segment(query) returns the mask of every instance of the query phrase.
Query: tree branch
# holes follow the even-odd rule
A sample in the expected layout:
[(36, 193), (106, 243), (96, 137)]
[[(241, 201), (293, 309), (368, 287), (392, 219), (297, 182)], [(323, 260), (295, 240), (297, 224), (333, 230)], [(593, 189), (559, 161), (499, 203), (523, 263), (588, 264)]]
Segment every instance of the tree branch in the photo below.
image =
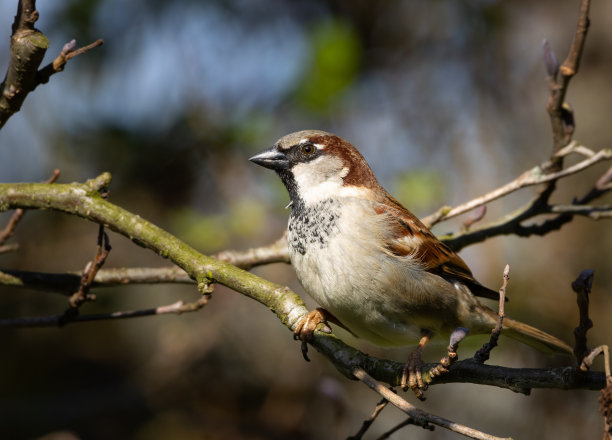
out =
[(11, 217), (9, 221), (5, 227), (0, 232), (0, 246), (4, 245), (9, 238), (13, 235), (16, 228), (19, 223), (23, 217), (26, 212), (22, 209), (17, 209)]
[[(553, 147), (550, 159), (507, 184), (482, 196), (454, 208), (446, 206), (423, 219), (424, 223), (430, 227), (439, 222), (464, 213), (524, 187), (547, 183), (538, 196), (525, 206), (499, 220), (481, 227), (475, 231), (463, 231), (457, 235), (451, 235), (441, 238), (456, 251), (466, 246), (497, 235), (512, 233), (520, 236), (539, 235), (558, 229), (573, 218), (574, 214), (587, 215), (582, 212), (564, 212), (552, 220), (548, 220), (541, 225), (523, 227), (520, 222), (539, 215), (556, 211), (549, 206), (549, 198), (554, 191), (558, 180), (592, 165), (600, 160), (610, 160), (610, 150), (602, 150), (596, 153), (571, 141), (575, 127), (573, 112), (570, 107), (564, 100), (571, 78), (577, 73), (589, 25), (589, 16), (590, 0), (582, 0), (576, 29), (571, 47), (563, 65), (559, 67), (557, 59), (548, 42), (544, 40), (543, 49), (544, 61), (548, 75), (550, 92), (547, 107), (553, 131)], [(604, 193), (603, 189), (612, 187), (612, 167), (596, 184), (594, 189), (578, 204), (585, 204)], [(570, 153), (576, 153), (587, 157), (583, 161), (563, 171), (563, 158)], [(611, 217), (610, 210), (603, 209), (598, 212), (594, 210), (588, 213), (589, 217), (596, 219)]]
[(104, 264), (111, 249), (108, 236), (104, 230), (103, 225), (99, 225), (98, 244), (97, 251), (94, 259), (88, 263), (82, 273), (79, 289), (72, 295), (71, 295), (69, 300), (70, 308), (66, 312), (66, 314), (75, 313), (84, 302), (95, 299), (95, 296), (89, 294), (94, 279), (97, 273)]
[[(575, 215), (583, 215), (596, 220), (610, 218), (612, 210), (609, 205), (591, 207), (586, 205), (607, 193), (612, 187), (609, 183), (612, 174), (609, 169), (583, 197), (573, 201), (573, 205), (550, 205), (548, 201), (556, 186), (549, 185), (537, 196), (522, 207), (493, 222), (469, 230), (465, 230), (455, 234), (451, 234), (440, 237), (448, 246), (457, 251), (469, 245), (483, 241), (494, 236), (511, 234), (523, 237), (534, 235), (544, 235), (552, 231), (560, 229), (563, 225), (572, 220)], [(558, 214), (557, 216), (546, 220), (540, 224), (535, 224), (524, 226), (522, 222), (545, 214)]]
[(266, 281), (232, 265), (202, 254), (170, 234), (147, 221), (105, 200), (100, 196), (99, 191), (104, 191), (110, 183), (110, 174), (105, 173), (81, 185), (77, 183), (69, 184), (0, 184), (0, 211), (19, 208), (30, 209), (52, 209), (75, 215), (105, 226), (129, 238), (140, 246), (150, 249), (182, 268), (191, 278), (196, 280), (198, 287), (205, 287), (212, 280), (238, 291), (268, 306), (287, 326), (293, 326), (302, 315), (306, 314), (307, 310), (299, 297), (285, 287)]
[(474, 439), (487, 440), (502, 440), (502, 438), (487, 434), (433, 414), (424, 411), (410, 404), (404, 399), (379, 383), (362, 369), (356, 368), (354, 372), (354, 376), (383, 397), (399, 409), (410, 416), (413, 424), (427, 428), (430, 423)]
[[(174, 266), (168, 267), (158, 267), (122, 268), (100, 269), (95, 276), (90, 288), (107, 287), (132, 284), (153, 284), (172, 283), (191, 284), (195, 281), (181, 268)], [(0, 285), (30, 289), (39, 291), (69, 295), (78, 289), (81, 282), (81, 272), (72, 272), (58, 274), (16, 270), (1, 270), (0, 275)], [(288, 249), (285, 234), (280, 239), (270, 245), (253, 248), (242, 251), (238, 250), (227, 250), (214, 255), (216, 259), (227, 262), (233, 265), (246, 270), (256, 266), (280, 262), (289, 263)]]
[[(155, 284), (170, 283), (193, 284), (194, 280), (182, 269), (175, 266), (163, 267), (120, 268), (102, 269), (96, 274), (91, 288), (108, 287), (131, 284)], [(78, 289), (81, 281), (81, 272), (73, 272), (60, 274), (15, 270), (1, 270), (0, 275), (0, 285), (22, 288), (51, 293), (56, 293), (69, 296)]]
[[(182, 268), (197, 284), (200, 291), (207, 292), (210, 282), (220, 283), (261, 303), (273, 311), (281, 322), (291, 330), (308, 311), (300, 297), (286, 287), (265, 280), (230, 264), (202, 254), (170, 234), (147, 221), (111, 203), (100, 196), (99, 191), (105, 191), (110, 183), (110, 175), (106, 173), (85, 183), (59, 184), (40, 184), (36, 183), (0, 184), (0, 211), (19, 208), (28, 209), (51, 209), (74, 215), (105, 226), (127, 237), (137, 244), (152, 250)], [(460, 361), (452, 365), (448, 374), (435, 378), (433, 383), (466, 382), (498, 386), (520, 392), (539, 387), (569, 389), (575, 388), (590, 389), (602, 389), (604, 382), (604, 373), (595, 372), (579, 373), (575, 367), (542, 370), (534, 369), (513, 369), (483, 365), (472, 361)], [(376, 359), (345, 344), (333, 335), (317, 332), (312, 345), (332, 362), (340, 372), (352, 378), (354, 369), (359, 367), (378, 380), (394, 385), (400, 382), (404, 364), (392, 361)], [(78, 317), (74, 321), (108, 318), (112, 313), (94, 318)], [(117, 317), (124, 317), (131, 312), (121, 312)], [(146, 314), (156, 314), (153, 309)], [(433, 368), (436, 364), (432, 364), (427, 368)]]
[(387, 399), (383, 398), (376, 406), (371, 416), (363, 422), (358, 432), (354, 435), (347, 438), (347, 440), (362, 440), (363, 436), (371, 426), (376, 419), (382, 412), (389, 402)]
[(70, 323), (106, 320), (126, 319), (149, 316), (168, 314), (179, 314), (198, 311), (206, 305), (210, 296), (209, 294), (204, 294), (199, 300), (187, 303), (180, 301), (164, 306), (147, 309), (131, 311), (122, 311), (107, 313), (79, 315), (80, 314), (61, 314), (46, 316), (26, 318), (0, 319), (0, 327), (9, 327), (14, 328), (25, 327), (29, 328), (36, 327), (60, 327)]
[(579, 364), (581, 364), (583, 360), (589, 353), (586, 335), (588, 330), (593, 327), (593, 323), (589, 317), (589, 296), (593, 281), (594, 273), (592, 269), (584, 269), (572, 284), (572, 288), (576, 295), (579, 312), (579, 325), (574, 330), (575, 341), (574, 354)]
[(51, 75), (62, 70), (69, 59), (79, 54), (87, 51), (102, 44), (103, 40), (98, 40), (92, 44), (78, 50), (74, 50), (74, 44), (67, 43), (56, 60), (40, 71), (38, 69), (49, 46), (49, 41), (45, 35), (35, 28), (34, 24), (39, 18), (35, 0), (19, 0), (17, 13), (12, 28), (10, 51), (10, 60), (5, 79), (0, 85), (0, 129), (4, 126), (8, 119), (15, 113), (19, 111), (27, 95), (36, 88), (39, 84), (46, 83)]
[(255, 266), (274, 263), (290, 263), (287, 240), (287, 231), (285, 231), (282, 237), (270, 245), (249, 249), (245, 251), (235, 250), (228, 250), (212, 255), (216, 258), (246, 270), (250, 269)]
[(48, 39), (39, 31), (33, 27), (39, 16), (36, 10), (35, 0), (19, 0), (18, 10), (13, 23), (10, 50), (11, 56), (5, 80), (0, 86), (0, 128), (2, 128), (10, 116), (19, 110), (28, 93), (35, 88), (38, 67), (42, 61), (49, 44)]
[(64, 45), (63, 49), (53, 62), (50, 63), (39, 71), (37, 75), (37, 82), (36, 86), (47, 83), (53, 74), (63, 71), (67, 62), (71, 59), (77, 56), (87, 52), (99, 46), (103, 45), (104, 41), (99, 39), (94, 42), (86, 46), (76, 49), (76, 40), (72, 40)]
[(499, 290), (498, 321), (495, 327), (491, 333), (490, 339), (474, 354), (473, 358), (476, 362), (483, 363), (489, 359), (492, 349), (498, 345), (498, 340), (503, 327), (503, 320), (505, 316), (505, 302), (507, 285), (509, 280), (509, 272), (510, 268), (508, 264), (504, 268), (502, 285)]
[(550, 167), (550, 160), (525, 172), (512, 181), (484, 195), (471, 200), (454, 208), (446, 207), (442, 207), (435, 213), (421, 219), (424, 223), (430, 227), (441, 221), (446, 220), (460, 215), (498, 199), (518, 190), (527, 187), (556, 181), (582, 171), (600, 162), (612, 159), (612, 150), (606, 149), (595, 152), (577, 143), (572, 143), (569, 148), (564, 149), (563, 152), (554, 157), (564, 157), (573, 153), (577, 153), (587, 155), (587, 158), (566, 169), (546, 174), (545, 169)]
[(548, 102), (546, 107), (550, 117), (553, 137), (553, 158), (549, 170), (561, 169), (562, 163), (562, 157), (556, 156), (557, 152), (570, 142), (574, 129), (573, 113), (571, 109), (565, 102), (565, 98), (569, 83), (578, 70), (590, 21), (588, 16), (590, 7), (590, 0), (581, 0), (579, 16), (576, 29), (569, 52), (565, 60), (557, 72), (549, 73), (549, 81), (550, 93)]

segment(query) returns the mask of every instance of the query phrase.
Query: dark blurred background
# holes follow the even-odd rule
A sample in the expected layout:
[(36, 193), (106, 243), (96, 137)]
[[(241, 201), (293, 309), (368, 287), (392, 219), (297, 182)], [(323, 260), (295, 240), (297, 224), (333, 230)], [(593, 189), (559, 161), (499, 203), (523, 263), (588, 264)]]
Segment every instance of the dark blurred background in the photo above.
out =
[[(55, 0), (38, 2), (38, 26), (52, 41), (45, 63), (51, 61), (72, 37), (82, 46), (103, 37), (105, 45), (75, 59), (27, 98), (21, 112), (11, 118), (0, 134), (0, 181), (44, 181), (59, 167), (62, 182), (82, 181), (109, 170), (114, 176), (109, 200), (158, 224), (205, 253), (267, 244), (279, 237), (286, 225), (288, 196), (276, 177), (246, 160), (290, 131), (314, 127), (334, 132), (358, 145), (386, 188), (419, 216), (429, 214), (444, 204), (459, 204), (505, 183), (549, 156), (552, 143), (546, 111), (547, 81), (540, 53), (544, 37), (563, 61), (575, 30), (579, 1), (407, 1), (395, 2), (300, 0), (290, 2), (268, 1)], [(0, 437), (8, 439), (269, 439), (343, 438), (355, 433), (380, 399), (364, 387), (339, 375), (326, 359), (311, 351), (312, 362), (305, 363), (289, 331), (261, 305), (227, 289), (217, 288), (208, 307), (194, 314), (68, 325), (64, 328), (0, 330)], [(596, 325), (589, 335), (590, 344), (610, 343), (612, 309), (609, 223), (578, 219), (544, 238), (499, 237), (461, 252), (479, 280), (496, 289), (506, 262), (512, 267), (507, 313), (570, 341), (578, 316), (570, 283), (584, 267), (596, 270), (590, 313)], [(522, 438), (600, 438), (603, 422), (597, 411), (597, 392), (536, 390), (528, 397), (480, 385), (446, 385), (432, 387), (422, 408), (492, 434)], [(568, 97), (577, 117), (576, 139), (595, 149), (611, 147), (610, 106), (612, 99), (612, 4), (594, 1), (591, 26), (579, 75), (572, 81)], [(98, 226), (54, 212), (28, 212), (13, 241), (21, 245), (19, 253), (0, 255), (0, 267), (56, 272), (80, 270), (94, 254)], [(198, 297), (194, 287), (167, 285), (97, 290), (98, 302), (83, 305), (83, 313), (147, 308)], [(1, 288), (0, 318), (61, 314), (66, 297)], [(167, 262), (113, 233), (107, 267), (164, 266)], [(502, 365), (541, 367), (565, 363), (504, 339), (491, 361)], [(586, 192), (607, 167), (603, 165), (561, 183), (555, 201), (566, 203)], [(6, 69), (11, 25), (18, 0), (0, 2), (0, 68)], [(289, 266), (279, 264), (256, 269), (254, 273), (302, 292)], [(491, 220), (525, 203), (535, 192), (527, 189), (490, 205), (486, 219)], [(448, 432), (406, 427), (391, 438), (431, 439), (458, 438)], [(347, 341), (372, 354), (403, 360), (411, 349), (380, 350), (338, 331)], [(404, 417), (388, 407), (366, 438), (375, 438)], [(460, 357), (469, 357), (484, 339), (475, 337), (462, 344)], [(440, 340), (427, 351), (431, 361), (439, 359), (447, 342)], [(456, 230), (462, 219), (437, 225), (437, 234)]]

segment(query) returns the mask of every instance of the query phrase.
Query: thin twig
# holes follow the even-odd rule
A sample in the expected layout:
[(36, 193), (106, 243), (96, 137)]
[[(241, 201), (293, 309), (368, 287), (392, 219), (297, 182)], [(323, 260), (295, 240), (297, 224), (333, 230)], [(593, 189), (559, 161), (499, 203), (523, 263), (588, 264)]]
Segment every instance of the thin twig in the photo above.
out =
[[(59, 184), (49, 185), (32, 183), (22, 184), (0, 184), (0, 209), (51, 209), (80, 217), (97, 224), (103, 224), (138, 244), (166, 258), (184, 270), (201, 285), (213, 280), (267, 306), (287, 328), (294, 331), (299, 319), (309, 311), (297, 294), (286, 287), (263, 279), (243, 270), (200, 253), (177, 238), (144, 219), (100, 197), (98, 191), (108, 187), (112, 176), (106, 173), (84, 183)], [(449, 373), (437, 379), (436, 384), (455, 382), (484, 384), (522, 392), (530, 388), (590, 389), (601, 389), (606, 378), (602, 372), (579, 373), (576, 368), (568, 367), (557, 369), (514, 369), (459, 361), (449, 369)], [(317, 332), (311, 345), (329, 359), (340, 372), (352, 378), (354, 367), (361, 367), (375, 378), (391, 385), (398, 385), (405, 363), (374, 358), (354, 349), (332, 335)]]
[(231, 264), (246, 270), (250, 269), (255, 266), (260, 265), (280, 262), (285, 263), (289, 263), (289, 256), (287, 240), (287, 231), (285, 231), (282, 237), (270, 245), (253, 248), (244, 251), (228, 250), (213, 255), (213, 257)]
[(566, 77), (569, 78), (573, 77), (578, 71), (580, 61), (583, 50), (590, 21), (588, 16), (590, 5), (590, 0), (582, 0), (580, 7), (579, 18), (577, 23), (577, 27), (568, 56), (560, 68), (560, 73)]
[(77, 314), (68, 315), (64, 314), (36, 317), (24, 318), (0, 319), (0, 327), (18, 328), (21, 327), (58, 327), (66, 325), (70, 323), (133, 318), (157, 315), (170, 314), (175, 314), (179, 315), (183, 313), (193, 312), (202, 309), (207, 303), (210, 295), (204, 294), (197, 301), (185, 303), (180, 301), (167, 305), (155, 308), (131, 311), (122, 311), (107, 313), (79, 315)]
[(549, 169), (553, 171), (562, 167), (562, 158), (554, 154), (570, 142), (574, 130), (573, 117), (573, 112), (565, 102), (566, 93), (571, 79), (578, 71), (579, 66), (589, 25), (589, 16), (590, 0), (582, 0), (581, 2), (578, 21), (571, 46), (568, 55), (558, 70), (560, 75), (549, 75), (550, 96), (547, 105), (547, 109), (551, 122), (553, 137), (553, 156)]
[(25, 214), (25, 210), (20, 208), (16, 209), (6, 226), (0, 232), (0, 245), (4, 245), (4, 244), (14, 233), (17, 226), (22, 219)]
[[(445, 206), (422, 220), (430, 227), (439, 222), (464, 213), (526, 186), (544, 183), (548, 184), (535, 202), (540, 206), (546, 206), (550, 195), (555, 190), (555, 182), (559, 179), (581, 170), (580, 168), (592, 165), (591, 161), (595, 155), (590, 150), (571, 141), (575, 126), (572, 110), (564, 101), (570, 79), (577, 73), (589, 24), (589, 16), (590, 0), (582, 0), (575, 34), (569, 53), (562, 66), (559, 68), (556, 56), (546, 41), (543, 46), (545, 64), (549, 75), (550, 94), (547, 106), (551, 121), (553, 133), (553, 149), (550, 160), (527, 172), (508, 184), (455, 208)], [(500, 233), (521, 225), (518, 221), (507, 220), (507, 227), (500, 226), (501, 221), (495, 222), (491, 227), (491, 231), (487, 232), (485, 227), (476, 233), (469, 236), (464, 232), (465, 241), (470, 243), (483, 240), (492, 235), (494, 229)], [(562, 170), (563, 158), (569, 153), (583, 154), (588, 158), (566, 170)], [(571, 215), (558, 216), (557, 221), (546, 225), (548, 232), (572, 219)], [(526, 235), (538, 232), (534, 231), (521, 230)], [(526, 212), (533, 212), (532, 205), (525, 208)], [(609, 152), (602, 151), (602, 156), (609, 156)], [(464, 246), (452, 247), (456, 250)]]
[(474, 439), (489, 440), (500, 440), (502, 438), (491, 435), (485, 433), (424, 411), (410, 404), (404, 399), (391, 391), (373, 378), (360, 368), (356, 368), (353, 372), (354, 376), (402, 411), (411, 417), (418, 426), (426, 427), (429, 424), (433, 424), (449, 430), (453, 432), (459, 433)]
[(388, 399), (383, 398), (376, 406), (373, 412), (368, 419), (364, 420), (361, 427), (358, 432), (354, 435), (347, 438), (347, 440), (362, 440), (363, 436), (383, 410), (389, 403)]
[(589, 352), (586, 335), (588, 330), (594, 325), (589, 317), (589, 296), (593, 281), (594, 271), (590, 269), (585, 269), (580, 274), (575, 281), (572, 282), (571, 287), (577, 295), (577, 302), (579, 310), (579, 324), (574, 330), (575, 341), (574, 354), (580, 365), (582, 361)]
[[(95, 275), (91, 288), (133, 284), (151, 284), (172, 283), (191, 284), (195, 282), (184, 270), (176, 266), (168, 267), (115, 268), (107, 269), (100, 269)], [(5, 285), (67, 295), (71, 295), (79, 288), (83, 272), (57, 273), (48, 273), (14, 270), (0, 270), (4, 277), (0, 276), (0, 286)], [(218, 253), (214, 257), (246, 270), (262, 265), (281, 262), (285, 264), (289, 262), (286, 234), (272, 244), (245, 250), (229, 250)]]
[[(7, 240), (13, 235), (15, 231), (17, 226), (22, 219), (25, 214), (25, 210), (20, 208), (15, 210), (8, 223), (4, 229), (0, 231), (0, 246), (4, 245)], [(58, 169), (55, 169), (52, 176), (45, 182), (50, 184), (55, 182), (59, 178), (60, 172)]]
[(97, 251), (93, 261), (88, 262), (83, 272), (80, 285), (78, 291), (69, 298), (70, 309), (67, 310), (67, 314), (72, 313), (82, 305), (86, 300), (94, 300), (96, 296), (91, 296), (89, 293), (95, 277), (100, 268), (103, 266), (111, 249), (108, 236), (104, 229), (104, 227), (101, 223), (99, 226)]
[[(112, 268), (108, 269), (99, 269), (90, 288), (111, 287), (120, 285), (143, 284), (194, 284), (195, 282), (185, 271), (178, 267), (173, 266), (169, 267)], [(50, 273), (15, 270), (0, 270), (0, 285), (15, 287), (70, 296), (80, 288), (82, 272), (56, 273)]]
[[(527, 187), (555, 181), (577, 173), (600, 162), (612, 159), (612, 150), (601, 150), (568, 168), (555, 172), (546, 174), (543, 169), (543, 164), (525, 172), (512, 181), (488, 193), (453, 208), (443, 207), (437, 212), (422, 219), (423, 222), (430, 227), (438, 222), (452, 218), (465, 213), (518, 190)], [(575, 144), (575, 149), (580, 145)], [(570, 154), (569, 149), (565, 154)]]
[(12, 252), (17, 252), (19, 249), (20, 245), (16, 243), (12, 243), (14, 244), (2, 245), (0, 247), (0, 254)]
[(499, 298), (498, 321), (491, 334), (489, 341), (482, 346), (475, 354), (473, 358), (477, 363), (483, 363), (487, 361), (493, 348), (497, 346), (499, 337), (503, 327), (503, 321), (505, 314), (504, 308), (505, 302), (506, 290), (509, 279), (509, 272), (510, 268), (508, 264), (504, 267), (503, 276), (503, 283), (499, 290)]
[(38, 71), (37, 78), (38, 84), (42, 84), (47, 83), (53, 74), (63, 71), (67, 62), (71, 59), (77, 56), (87, 52), (97, 47), (101, 46), (105, 42), (101, 39), (99, 39), (94, 42), (81, 48), (75, 49), (76, 45), (76, 40), (72, 40), (65, 44), (59, 55), (50, 63)]
[(589, 205), (554, 205), (550, 207), (549, 212), (558, 214), (563, 213), (570, 213), (574, 215), (580, 215), (588, 217), (594, 220), (596, 220), (612, 218), (612, 205), (593, 206)]
[(470, 215), (462, 224), (463, 230), (467, 231), (474, 224), (478, 222), (483, 219), (487, 211), (486, 205), (482, 205), (472, 211)]
[(603, 353), (605, 359), (604, 360), (605, 366), (604, 370), (608, 378), (610, 374), (609, 355), (609, 349), (607, 345), (601, 345), (589, 351), (588, 355), (585, 356), (582, 360), (580, 369), (583, 371), (590, 369), (596, 357)]
[(606, 191), (612, 189), (612, 167), (610, 167), (597, 181), (595, 185), (595, 189), (601, 191)]
[[(410, 417), (394, 426), (386, 432), (379, 436), (377, 440), (384, 440), (390, 438), (392, 434), (393, 434), (401, 429), (406, 426), (413, 425), (415, 424), (414, 420)], [(433, 425), (427, 424), (421, 427), (423, 428), (432, 431), (436, 428)]]
[(600, 209), (596, 207), (591, 211), (579, 208), (577, 212), (573, 212), (569, 207), (563, 212), (558, 212), (556, 216), (538, 224), (523, 225), (522, 223), (537, 216), (545, 214), (554, 214), (557, 206), (562, 206), (557, 210), (564, 211), (563, 206), (586, 206), (591, 202), (610, 191), (612, 186), (607, 184), (608, 179), (612, 178), (612, 174), (609, 169), (585, 195), (574, 201), (572, 205), (550, 205), (548, 201), (555, 187), (547, 186), (546, 190), (522, 207), (491, 223), (466, 231), (462, 231), (456, 234), (440, 237), (448, 246), (457, 251), (469, 245), (486, 240), (488, 238), (505, 234), (510, 234), (522, 237), (537, 235), (541, 236), (559, 229), (565, 224), (571, 221), (574, 215), (584, 215), (595, 219), (608, 218), (608, 206), (604, 206)]

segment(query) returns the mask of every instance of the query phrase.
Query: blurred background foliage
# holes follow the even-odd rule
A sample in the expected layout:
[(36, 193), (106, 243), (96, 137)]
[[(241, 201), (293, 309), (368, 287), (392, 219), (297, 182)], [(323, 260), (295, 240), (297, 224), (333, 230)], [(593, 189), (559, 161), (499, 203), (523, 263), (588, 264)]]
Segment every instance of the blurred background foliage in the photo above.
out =
[[(359, 147), (387, 189), (421, 216), (445, 204), (458, 204), (506, 182), (549, 156), (552, 141), (546, 112), (547, 84), (540, 51), (543, 37), (563, 60), (575, 29), (578, 1), (406, 1), (388, 2), (315, 0), (278, 1), (39, 0), (39, 27), (50, 39), (49, 62), (72, 37), (81, 45), (103, 37), (105, 45), (70, 62), (65, 71), (35, 91), (0, 133), (0, 181), (43, 181), (58, 167), (63, 182), (80, 181), (109, 170), (113, 175), (110, 200), (162, 226), (206, 253), (267, 244), (281, 235), (286, 223), (288, 198), (276, 176), (249, 163), (247, 158), (290, 131), (314, 127), (338, 133)], [(290, 334), (263, 306), (220, 287), (207, 307), (198, 314), (72, 325), (65, 328), (0, 330), (3, 352), (0, 373), (0, 437), (10, 439), (184, 439), (343, 438), (355, 432), (379, 399), (368, 390), (339, 376), (326, 360), (311, 352), (312, 362), (306, 364)], [(595, 269), (590, 343), (610, 343), (612, 309), (609, 224), (579, 219), (544, 238), (500, 237), (461, 252), (483, 284), (498, 286), (505, 263), (512, 267), (507, 314), (537, 325), (569, 341), (578, 318), (570, 283), (584, 267)], [(491, 433), (519, 438), (598, 438), (602, 427), (594, 392), (534, 391), (530, 397), (472, 385), (433, 386), (423, 408)], [(591, 27), (580, 72), (572, 83), (568, 97), (577, 117), (576, 139), (595, 149), (611, 146), (609, 107), (612, 100), (612, 4), (594, 1)], [(29, 212), (13, 240), (22, 246), (18, 253), (1, 255), (1, 267), (46, 271), (80, 270), (94, 254), (97, 226), (53, 212)], [(83, 313), (144, 308), (195, 298), (195, 288), (171, 285), (99, 289), (97, 302), (83, 306)], [(2, 288), (0, 302), (2, 318), (62, 313), (65, 297)], [(112, 233), (113, 248), (106, 267), (160, 266), (168, 263)], [(564, 363), (505, 340), (491, 361), (515, 366), (543, 366)], [(583, 194), (606, 168), (602, 166), (560, 184), (558, 202)], [(15, 0), (0, 2), (0, 59), (6, 67), (11, 23), (17, 7)], [(275, 265), (256, 269), (254, 273), (302, 292), (289, 266)], [(487, 220), (507, 212), (528, 200), (534, 192), (526, 190), (489, 205)], [(407, 427), (392, 438), (456, 438), (450, 433)], [(337, 331), (350, 342), (375, 355), (405, 359), (410, 349), (384, 351)], [(375, 438), (403, 417), (389, 408), (374, 425), (368, 438)], [(460, 356), (468, 357), (483, 340), (475, 338), (462, 345)], [(438, 234), (458, 228), (460, 220), (436, 227)], [(445, 340), (428, 351), (432, 360), (439, 359)]]

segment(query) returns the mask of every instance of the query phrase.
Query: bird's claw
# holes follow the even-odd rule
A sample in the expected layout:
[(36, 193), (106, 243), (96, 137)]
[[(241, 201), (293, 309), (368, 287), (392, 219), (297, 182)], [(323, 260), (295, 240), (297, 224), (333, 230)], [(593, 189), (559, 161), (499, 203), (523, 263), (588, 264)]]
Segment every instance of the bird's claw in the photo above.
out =
[(321, 330), (326, 333), (331, 333), (331, 329), (327, 322), (328, 316), (328, 312), (324, 309), (320, 308), (316, 308), (301, 318), (298, 322), (294, 331), (294, 340), (301, 340), (301, 349), (303, 356), (306, 361), (310, 361), (310, 360), (307, 354), (308, 350), (307, 343), (312, 341), (313, 335), (316, 329), (322, 324), (324, 325)]
[(449, 372), (449, 368), (458, 358), (456, 350), (460, 341), (468, 334), (469, 330), (465, 328), (459, 327), (452, 332), (449, 345), (447, 349), (447, 355), (440, 360), (439, 364), (423, 373), (421, 356), (422, 352), (432, 335), (430, 331), (423, 330), (423, 335), (417, 347), (411, 354), (408, 361), (403, 370), (401, 382), (401, 389), (406, 390), (409, 388), (413, 391), (418, 399), (425, 400), (423, 391), (425, 391), (434, 378)]
[(423, 366), (421, 359), (422, 346), (419, 346), (415, 351), (411, 353), (410, 357), (407, 363), (404, 367), (401, 382), (401, 388), (404, 390), (411, 389), (419, 400), (425, 400), (424, 392), (435, 377), (448, 373), (450, 367), (458, 358), (456, 350), (457, 344), (449, 345), (447, 354), (440, 360), (439, 364), (429, 369), (423, 374), (422, 368)]
[(422, 372), (421, 347), (411, 353), (408, 361), (403, 368), (401, 383), (401, 387), (404, 391), (410, 388), (419, 400), (426, 400), (423, 391), (427, 390), (428, 384), (423, 378)]

